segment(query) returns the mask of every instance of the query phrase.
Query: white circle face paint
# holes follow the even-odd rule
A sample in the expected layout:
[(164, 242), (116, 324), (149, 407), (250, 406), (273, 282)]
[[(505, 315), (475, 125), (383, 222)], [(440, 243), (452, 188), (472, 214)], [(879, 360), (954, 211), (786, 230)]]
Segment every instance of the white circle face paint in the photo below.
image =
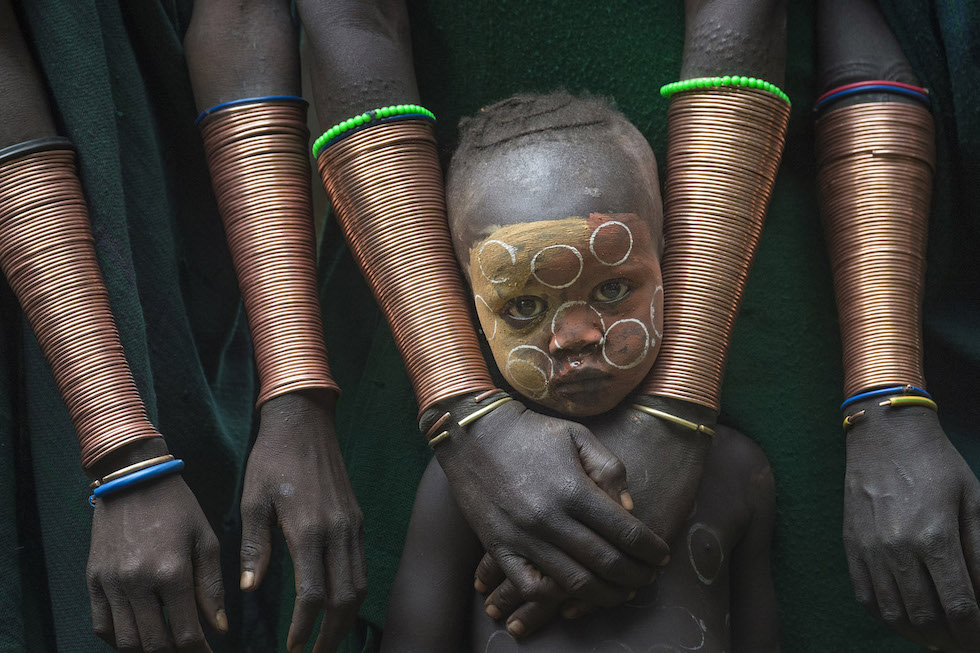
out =
[(662, 297), (664, 292), (663, 285), (658, 285), (655, 289), (650, 309), (651, 325), (654, 334), (657, 339), (662, 339), (662, 333), (657, 329), (656, 310), (658, 294), (661, 298), (660, 302), (662, 306)]
[(483, 297), (479, 295), (474, 295), (476, 300), (484, 305), (489, 313), (493, 320), (493, 329), (492, 333), (488, 334), (484, 330), (484, 334), (488, 342), (492, 341), (496, 336), (498, 328), (498, 323), (497, 316), (493, 312), (489, 305)]
[[(505, 370), (509, 381), (530, 398), (537, 400), (544, 398), (548, 393), (548, 386), (554, 373), (554, 361), (548, 354), (538, 347), (533, 345), (520, 345), (513, 348), (509, 353)], [(515, 378), (511, 370), (520, 366), (526, 366), (531, 368), (535, 374), (540, 376), (541, 380), (540, 384), (534, 384), (522, 383)], [(532, 352), (539, 353), (544, 357), (548, 370), (531, 360), (528, 355), (533, 356)]]
[[(698, 522), (691, 527), (687, 535), (687, 541), (690, 563), (698, 578), (704, 585), (711, 585), (717, 577), (723, 565), (724, 559), (724, 550), (716, 532), (705, 524)], [(708, 543), (714, 546), (718, 552), (718, 556), (717, 569), (700, 569), (695, 559), (693, 538), (697, 532), (705, 533), (708, 539)]]
[[(625, 370), (631, 369), (644, 360), (649, 352), (650, 348), (650, 334), (648, 329), (641, 321), (635, 318), (626, 318), (614, 322), (606, 331), (606, 336), (603, 343), (602, 350), (602, 354), (606, 362), (615, 368)], [(634, 323), (640, 326), (643, 330), (645, 334), (643, 350), (634, 360), (624, 365), (616, 364), (607, 356), (606, 347), (609, 341), (611, 333), (616, 326), (624, 323)]]
[(553, 336), (556, 335), (556, 321), (561, 312), (572, 306), (579, 305), (587, 305), (595, 312), (599, 319), (602, 328), (603, 338), (605, 334), (606, 329), (603, 317), (597, 309), (583, 300), (566, 301), (557, 308), (551, 324), (551, 331)]
[(480, 248), (477, 258), (481, 273), (488, 282), (493, 283), (503, 283), (509, 280), (509, 277), (497, 278), (491, 278), (483, 268), (482, 255), (488, 245), (495, 244), (505, 249), (508, 253), (510, 257), (512, 265), (516, 265), (516, 254), (517, 248), (507, 244), (499, 240), (486, 240)]
[[(597, 260), (604, 265), (609, 266), (616, 266), (625, 262), (629, 258), (634, 243), (632, 233), (628, 226), (619, 221), (609, 221), (601, 224), (591, 233), (589, 246), (590, 251)], [(596, 253), (594, 245), (596, 236), (600, 230), (613, 225), (622, 227), (627, 233), (629, 240), (629, 245), (627, 251), (623, 257), (617, 261), (613, 262), (609, 262), (603, 259)]]
[[(542, 249), (535, 254), (531, 261), (531, 272), (535, 279), (544, 285), (552, 288), (559, 289), (565, 288), (575, 283), (581, 275), (584, 268), (584, 261), (580, 252), (573, 246), (563, 245), (551, 245)], [(578, 258), (579, 268), (572, 279), (566, 283), (558, 285), (549, 283), (544, 281), (537, 275), (536, 266), (537, 259), (545, 252), (554, 249), (568, 249)]]

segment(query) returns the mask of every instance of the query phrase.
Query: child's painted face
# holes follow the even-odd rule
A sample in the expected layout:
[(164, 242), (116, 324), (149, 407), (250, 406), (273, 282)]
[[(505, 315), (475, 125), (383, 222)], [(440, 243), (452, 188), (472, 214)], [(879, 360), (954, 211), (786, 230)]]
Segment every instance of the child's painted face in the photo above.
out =
[(508, 382), (518, 391), (541, 405), (571, 416), (588, 416), (608, 411), (625, 398), (647, 376), (659, 349), (662, 324), (663, 290), (656, 247), (645, 224), (634, 213), (590, 214), (586, 217), (518, 223), (501, 227), (470, 249), (469, 271), (478, 316), (497, 364)]

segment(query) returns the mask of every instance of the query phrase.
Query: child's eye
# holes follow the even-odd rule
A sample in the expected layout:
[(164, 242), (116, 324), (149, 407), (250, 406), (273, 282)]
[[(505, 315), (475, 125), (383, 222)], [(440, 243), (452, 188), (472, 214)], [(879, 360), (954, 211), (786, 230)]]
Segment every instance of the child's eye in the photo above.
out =
[(596, 288), (593, 295), (596, 300), (602, 302), (612, 302), (623, 298), (630, 292), (630, 286), (623, 280), (614, 280), (605, 282)]
[(524, 296), (511, 301), (505, 308), (505, 312), (507, 316), (518, 320), (527, 320), (532, 319), (544, 313), (547, 307), (546, 303), (541, 298), (530, 296)]

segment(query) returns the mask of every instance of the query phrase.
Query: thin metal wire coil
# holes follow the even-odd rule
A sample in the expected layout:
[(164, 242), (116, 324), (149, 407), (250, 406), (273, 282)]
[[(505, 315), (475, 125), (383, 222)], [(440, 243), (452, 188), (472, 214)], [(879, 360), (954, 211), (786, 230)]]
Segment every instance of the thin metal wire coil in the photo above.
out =
[(318, 168), (326, 190), (355, 257), (389, 323), (414, 388), (421, 413), (442, 400), (463, 394), (494, 389), (479, 347), (449, 235), (441, 171), (431, 124), (423, 119), (385, 123), (353, 134), (319, 152)]
[(722, 379), (735, 320), (758, 243), (784, 145), (790, 107), (772, 94), (751, 89), (726, 87), (678, 93), (672, 97), (668, 118), (667, 177), (665, 187), (665, 251), (663, 265), (664, 295), (664, 329), (660, 355), (643, 387), (643, 393), (682, 399), (719, 410)]

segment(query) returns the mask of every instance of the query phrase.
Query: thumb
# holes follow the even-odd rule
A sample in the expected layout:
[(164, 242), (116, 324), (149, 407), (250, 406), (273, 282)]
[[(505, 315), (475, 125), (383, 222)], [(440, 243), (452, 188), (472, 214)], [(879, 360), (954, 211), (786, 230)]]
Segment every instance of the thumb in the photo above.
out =
[(577, 447), (581, 464), (585, 472), (593, 482), (597, 484), (605, 493), (623, 506), (627, 511), (632, 511), (634, 507), (632, 498), (628, 490), (626, 469), (622, 461), (600, 442), (590, 430), (583, 428), (573, 430), (572, 437)]
[(265, 501), (247, 506), (243, 501), (242, 510), (242, 540), (240, 552), (241, 575), (240, 582), (240, 589), (247, 592), (255, 590), (260, 584), (267, 570), (271, 554), (271, 539), (272, 517), (271, 507)]

